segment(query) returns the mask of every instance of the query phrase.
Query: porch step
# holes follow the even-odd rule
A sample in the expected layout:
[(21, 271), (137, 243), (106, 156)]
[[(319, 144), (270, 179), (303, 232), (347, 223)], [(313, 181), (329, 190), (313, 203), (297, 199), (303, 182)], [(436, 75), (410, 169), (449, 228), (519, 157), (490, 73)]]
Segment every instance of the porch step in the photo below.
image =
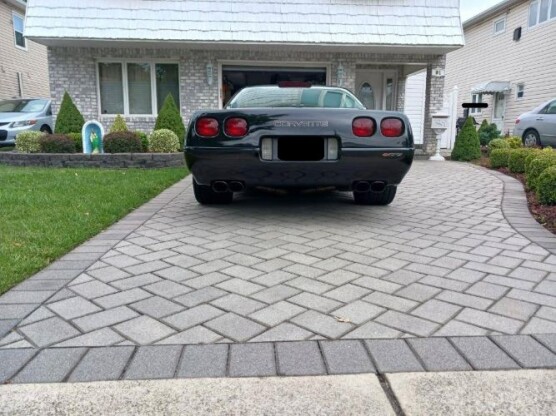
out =
[[(416, 149), (415, 152), (414, 158), (417, 160), (428, 160), (431, 155), (424, 152), (423, 149)], [(441, 149), (440, 154), (448, 160), (451, 154), (451, 150), (447, 149)]]

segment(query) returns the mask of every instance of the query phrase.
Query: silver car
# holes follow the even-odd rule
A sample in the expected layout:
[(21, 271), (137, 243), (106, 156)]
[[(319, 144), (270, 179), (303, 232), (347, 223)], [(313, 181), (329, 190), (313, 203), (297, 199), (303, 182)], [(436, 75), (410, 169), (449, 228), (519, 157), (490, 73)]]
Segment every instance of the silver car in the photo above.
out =
[(516, 124), (514, 130), (514, 135), (522, 138), (523, 142), (525, 146), (556, 146), (556, 98), (546, 102), (529, 112), (520, 115), (516, 120)]
[(54, 129), (51, 106), (51, 101), (47, 99), (30, 99), (16, 99), (0, 101), (0, 146), (10, 146), (14, 145), (17, 134), (22, 132), (31, 130), (40, 131), (47, 133), (52, 133)]

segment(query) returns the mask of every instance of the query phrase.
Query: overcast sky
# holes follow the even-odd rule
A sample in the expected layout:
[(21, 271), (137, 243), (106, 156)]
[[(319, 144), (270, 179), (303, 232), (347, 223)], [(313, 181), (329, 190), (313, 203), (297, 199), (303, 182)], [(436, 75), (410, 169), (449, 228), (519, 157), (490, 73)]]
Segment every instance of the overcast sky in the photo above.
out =
[(491, 7), (501, 2), (503, 0), (460, 0), (460, 4), (462, 21), (468, 20), (470, 18)]

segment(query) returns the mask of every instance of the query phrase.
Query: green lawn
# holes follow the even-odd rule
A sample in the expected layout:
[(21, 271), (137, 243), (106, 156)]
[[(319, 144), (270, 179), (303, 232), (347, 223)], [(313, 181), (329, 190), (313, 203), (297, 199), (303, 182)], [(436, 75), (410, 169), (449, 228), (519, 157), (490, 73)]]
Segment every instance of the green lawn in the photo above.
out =
[(4, 292), (115, 222), (185, 176), (186, 168), (173, 168), (148, 170), (132, 169), (126, 170), (25, 168), (0, 166), (0, 294)]
[(3, 151), (11, 151), (15, 149), (15, 147), (13, 146), (4, 146), (0, 147), (0, 152)]

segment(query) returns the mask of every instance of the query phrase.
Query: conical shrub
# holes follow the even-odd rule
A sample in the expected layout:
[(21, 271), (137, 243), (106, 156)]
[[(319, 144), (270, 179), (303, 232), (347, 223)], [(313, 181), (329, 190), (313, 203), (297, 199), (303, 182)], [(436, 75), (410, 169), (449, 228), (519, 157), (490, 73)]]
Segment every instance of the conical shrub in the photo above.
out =
[(175, 133), (181, 143), (183, 142), (186, 130), (180, 113), (171, 94), (169, 93), (166, 98), (156, 120), (155, 126), (154, 130), (168, 129)]
[(67, 91), (64, 94), (58, 115), (56, 120), (55, 129), (55, 133), (61, 134), (76, 133), (81, 133), (85, 121), (83, 116), (73, 102)]
[(118, 114), (115, 119), (114, 122), (111, 127), (109, 132), (111, 133), (118, 132), (124, 132), (128, 131), (128, 128), (124, 119), (121, 115)]
[(473, 119), (469, 116), (458, 135), (451, 155), (451, 159), (457, 161), (469, 161), (481, 158), (481, 151), (479, 139), (477, 132), (473, 123)]

